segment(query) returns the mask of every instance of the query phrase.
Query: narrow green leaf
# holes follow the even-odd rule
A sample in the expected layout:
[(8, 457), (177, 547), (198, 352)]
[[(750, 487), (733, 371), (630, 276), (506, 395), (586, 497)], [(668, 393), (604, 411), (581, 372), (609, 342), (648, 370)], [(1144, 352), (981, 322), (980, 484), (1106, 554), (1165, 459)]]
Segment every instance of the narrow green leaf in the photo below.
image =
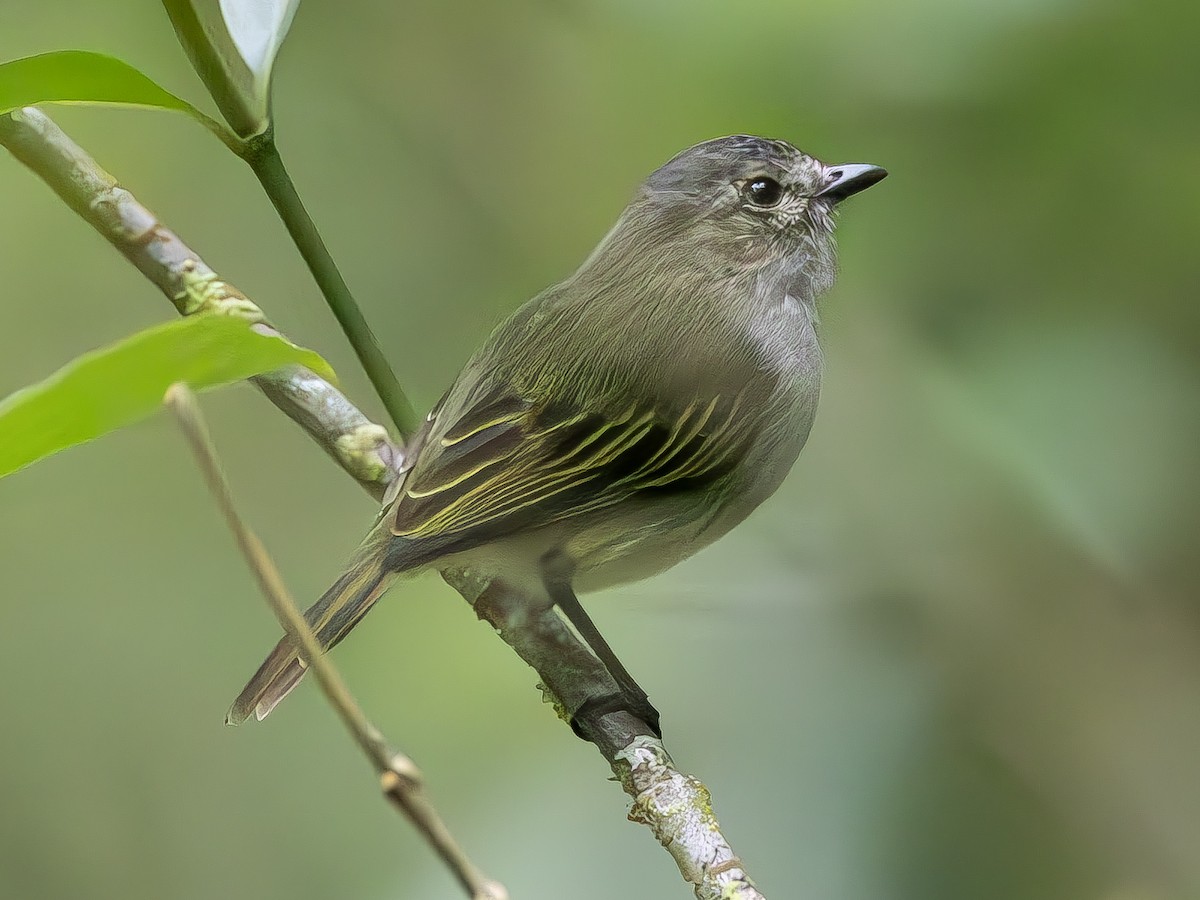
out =
[(162, 0), (182, 45), (230, 126), (243, 138), (262, 133), (270, 124), (271, 77), (276, 56), (293, 19), (299, 0)]
[(184, 112), (208, 124), (213, 122), (187, 102), (165, 90), (139, 71), (115, 57), (87, 51), (65, 50), (15, 60), (0, 64), (0, 115), (22, 107), (48, 102), (131, 105)]
[(183, 381), (197, 390), (234, 382), (290, 364), (300, 364), (330, 380), (334, 376), (327, 363), (316, 353), (295, 346), (278, 337), (261, 334), (245, 319), (216, 315), (199, 315), (153, 327), (105, 348), (82, 355), (40, 383), (25, 388), (0, 401), (0, 477), (72, 445), (82, 443), (151, 415), (160, 408), (164, 393), (172, 383)]

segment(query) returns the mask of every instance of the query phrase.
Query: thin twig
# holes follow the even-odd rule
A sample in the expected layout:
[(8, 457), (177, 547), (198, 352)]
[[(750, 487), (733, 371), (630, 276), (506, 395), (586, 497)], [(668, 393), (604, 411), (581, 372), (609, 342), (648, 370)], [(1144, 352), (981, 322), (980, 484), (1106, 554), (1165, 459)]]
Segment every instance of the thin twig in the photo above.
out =
[(274, 138), (274, 127), (270, 113), (269, 84), (264, 87), (268, 100), (263, 108), (245, 92), (233, 70), (249, 75), (239, 56), (225, 55), (189, 0), (164, 0), (164, 5), (178, 37), (193, 66), (237, 137), (220, 134), (234, 152), (248, 163), (280, 217), (402, 438), (409, 438), (418, 420), (376, 339), (295, 188), (279, 154)]
[(269, 554), (255, 533), (243, 521), (235, 507), (230, 487), (222, 472), (204, 420), (193, 394), (184, 384), (174, 384), (163, 400), (177, 418), (207, 483), (233, 535), (262, 592), (291, 641), (298, 647), (303, 666), (310, 669), (325, 697), (375, 769), (384, 795), (411, 820), (474, 900), (507, 900), (508, 894), (502, 885), (485, 878), (461, 849), (425, 795), (422, 775), (410, 758), (392, 748), (379, 730), (368, 720), (332, 663), (322, 652), (318, 640), (296, 606)]
[[(647, 725), (622, 712), (577, 718), (578, 731), (600, 751), (634, 801), (630, 816), (649, 827), (657, 840), (671, 853), (699, 900), (763, 900), (720, 832), (702, 783), (678, 771)], [(184, 287), (184, 264), (193, 260), (198, 273), (212, 271), (43, 114), (30, 108), (0, 118), (0, 140), (175, 302)], [(589, 698), (610, 695), (615, 688), (607, 673), (554, 612), (531, 616), (521, 597), (493, 590), (484, 599), (489, 583), (467, 570), (444, 571), (443, 576), (536, 672), (566, 719)], [(267, 395), (327, 450), (339, 438), (381, 430), (331, 386), (304, 369), (307, 380), (286, 379), (275, 395), (260, 382)], [(391, 466), (379, 480), (364, 478), (335, 451), (330, 454), (374, 496), (381, 497), (394, 472)], [(382, 451), (399, 459), (400, 449), (388, 442)]]
[(278, 152), (271, 129), (265, 134), (248, 142), (243, 157), (250, 166), (277, 212), (356, 354), (359, 361), (402, 437), (409, 438), (417, 426), (417, 417), (367, 322), (301, 200)]

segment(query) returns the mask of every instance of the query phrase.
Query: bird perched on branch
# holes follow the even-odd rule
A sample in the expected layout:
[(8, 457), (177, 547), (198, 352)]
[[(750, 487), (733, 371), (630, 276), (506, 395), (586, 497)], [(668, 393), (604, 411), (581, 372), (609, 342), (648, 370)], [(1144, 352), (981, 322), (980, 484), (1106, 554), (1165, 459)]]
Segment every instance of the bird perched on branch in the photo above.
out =
[[(606, 237), (573, 275), (520, 307), (474, 354), (407, 446), (405, 467), (384, 510), (342, 577), (305, 614), (323, 648), (332, 648), (360, 621), (398, 574), (459, 566), (521, 593), (528, 603), (559, 607), (607, 668), (620, 691), (598, 701), (607, 708), (630, 710), (659, 733), (659, 714), (592, 624), (575, 594), (645, 577), (677, 563), (727, 532), (777, 489), (804, 445), (816, 412), (822, 368), (815, 303), (836, 279), (834, 217), (839, 202), (886, 177), (875, 165), (828, 165), (782, 141), (737, 135), (701, 143), (676, 156), (647, 178)], [(282, 639), (231, 707), (228, 722), (265, 717), (301, 679), (306, 667), (289, 638)]]

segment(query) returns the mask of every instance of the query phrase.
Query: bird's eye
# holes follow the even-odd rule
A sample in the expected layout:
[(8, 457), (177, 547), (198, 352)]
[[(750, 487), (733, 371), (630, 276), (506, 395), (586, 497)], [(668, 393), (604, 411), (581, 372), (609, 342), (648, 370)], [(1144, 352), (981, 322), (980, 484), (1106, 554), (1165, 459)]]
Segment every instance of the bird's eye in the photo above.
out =
[(758, 177), (750, 180), (745, 186), (744, 193), (750, 203), (755, 206), (765, 208), (775, 206), (782, 198), (784, 190), (781, 184), (772, 178), (764, 177)]

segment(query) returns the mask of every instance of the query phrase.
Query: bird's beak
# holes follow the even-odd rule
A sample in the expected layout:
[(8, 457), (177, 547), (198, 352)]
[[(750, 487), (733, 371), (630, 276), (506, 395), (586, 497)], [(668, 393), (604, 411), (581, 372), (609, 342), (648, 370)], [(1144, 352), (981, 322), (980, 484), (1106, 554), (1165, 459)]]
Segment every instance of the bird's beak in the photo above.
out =
[(887, 171), (880, 167), (867, 164), (846, 164), (827, 167), (827, 176), (831, 181), (815, 195), (835, 204), (877, 183), (887, 176)]

